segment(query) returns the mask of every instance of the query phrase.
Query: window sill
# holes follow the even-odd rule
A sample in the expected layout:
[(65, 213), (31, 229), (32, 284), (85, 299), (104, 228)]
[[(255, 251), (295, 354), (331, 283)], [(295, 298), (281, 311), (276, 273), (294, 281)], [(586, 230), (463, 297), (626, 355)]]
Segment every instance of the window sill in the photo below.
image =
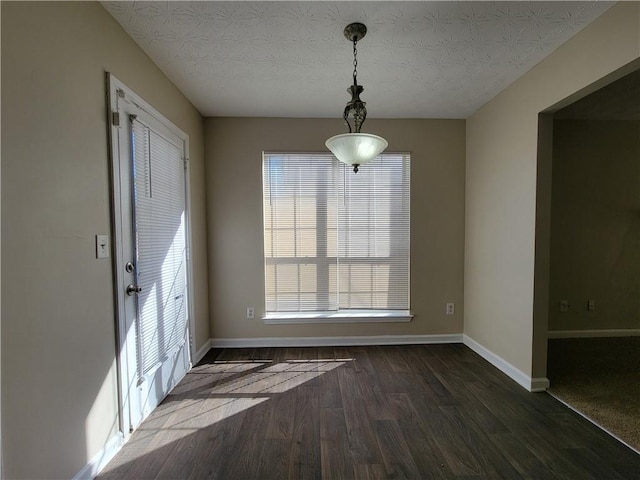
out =
[(408, 322), (412, 320), (413, 316), (409, 310), (386, 311), (364, 310), (362, 311), (334, 312), (311, 312), (273, 313), (265, 315), (262, 319), (265, 324), (288, 324), (339, 323), (385, 323)]

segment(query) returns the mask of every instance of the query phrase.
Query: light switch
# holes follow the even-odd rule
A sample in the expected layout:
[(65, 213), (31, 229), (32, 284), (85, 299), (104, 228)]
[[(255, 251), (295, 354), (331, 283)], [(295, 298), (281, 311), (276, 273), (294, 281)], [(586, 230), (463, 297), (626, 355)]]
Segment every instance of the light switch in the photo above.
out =
[(96, 235), (96, 258), (100, 259), (101, 258), (109, 258), (109, 249), (110, 251), (109, 242), (109, 235)]

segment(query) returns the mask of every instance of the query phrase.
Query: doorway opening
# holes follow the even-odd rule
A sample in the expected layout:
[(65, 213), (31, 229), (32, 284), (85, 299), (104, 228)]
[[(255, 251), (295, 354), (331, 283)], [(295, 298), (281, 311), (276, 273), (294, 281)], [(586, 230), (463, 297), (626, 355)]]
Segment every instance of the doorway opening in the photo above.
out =
[(640, 69), (636, 68), (619, 76), (616, 80), (549, 115), (547, 133), (552, 136), (549, 217), (549, 241), (547, 357), (547, 377), (550, 383), (549, 393), (584, 415), (636, 450), (640, 452), (640, 385), (637, 381), (640, 361)]

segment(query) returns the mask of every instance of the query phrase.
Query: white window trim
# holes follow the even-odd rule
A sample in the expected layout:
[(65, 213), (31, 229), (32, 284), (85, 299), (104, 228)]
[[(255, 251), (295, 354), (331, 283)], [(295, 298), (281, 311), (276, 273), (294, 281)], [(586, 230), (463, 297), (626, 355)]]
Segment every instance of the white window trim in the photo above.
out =
[(265, 324), (311, 324), (320, 323), (324, 324), (329, 323), (395, 323), (410, 322), (413, 318), (413, 314), (407, 310), (351, 310), (349, 311), (307, 312), (273, 313), (266, 314), (262, 319)]

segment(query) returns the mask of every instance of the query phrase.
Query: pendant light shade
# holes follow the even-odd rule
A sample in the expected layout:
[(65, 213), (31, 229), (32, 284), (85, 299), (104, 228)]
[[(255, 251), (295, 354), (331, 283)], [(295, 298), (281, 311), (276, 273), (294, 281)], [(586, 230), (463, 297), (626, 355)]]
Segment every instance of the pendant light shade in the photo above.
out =
[[(366, 25), (359, 23), (353, 23), (344, 28), (344, 36), (353, 43), (354, 64), (353, 77), (353, 83), (346, 91), (352, 95), (344, 110), (343, 115), (345, 123), (348, 127), (350, 133), (336, 135), (328, 139), (325, 144), (338, 160), (353, 167), (353, 171), (357, 174), (359, 166), (372, 160), (383, 152), (388, 147), (388, 142), (383, 138), (374, 134), (361, 133), (361, 128), (367, 116), (366, 103), (359, 98), (365, 87), (357, 84), (357, 44), (367, 33)], [(350, 122), (350, 117), (353, 122), (353, 128)]]
[(347, 133), (333, 136), (325, 142), (326, 146), (335, 156), (340, 161), (348, 165), (353, 165), (356, 172), (359, 166), (371, 161), (387, 148), (388, 142), (383, 138), (376, 135), (364, 133)]

